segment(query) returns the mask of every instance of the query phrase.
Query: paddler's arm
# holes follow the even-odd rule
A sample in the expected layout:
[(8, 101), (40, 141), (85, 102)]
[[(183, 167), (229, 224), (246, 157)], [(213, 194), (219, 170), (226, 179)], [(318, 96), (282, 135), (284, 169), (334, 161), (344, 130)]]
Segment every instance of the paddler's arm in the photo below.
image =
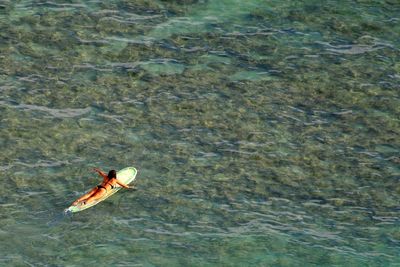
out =
[(93, 171), (97, 172), (99, 175), (103, 177), (103, 182), (107, 182), (108, 181), (108, 177), (106, 173), (105, 173), (99, 169), (98, 168), (94, 168)]
[(131, 186), (130, 186), (121, 182), (117, 180), (116, 183), (122, 187), (128, 189), (132, 189), (135, 187)]

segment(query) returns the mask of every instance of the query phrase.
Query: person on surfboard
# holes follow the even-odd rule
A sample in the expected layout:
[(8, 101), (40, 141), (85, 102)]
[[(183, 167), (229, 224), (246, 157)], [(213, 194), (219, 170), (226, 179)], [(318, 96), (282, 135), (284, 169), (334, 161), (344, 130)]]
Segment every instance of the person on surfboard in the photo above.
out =
[(94, 188), (89, 192), (76, 200), (72, 205), (82, 204), (84, 205), (98, 200), (102, 197), (107, 193), (107, 191), (111, 190), (117, 186), (119, 185), (120, 186), (124, 188), (130, 189), (134, 189), (134, 187), (132, 186), (127, 185), (117, 180), (116, 175), (116, 171), (114, 170), (110, 170), (107, 174), (97, 168), (92, 169), (103, 177), (103, 182), (99, 185)]

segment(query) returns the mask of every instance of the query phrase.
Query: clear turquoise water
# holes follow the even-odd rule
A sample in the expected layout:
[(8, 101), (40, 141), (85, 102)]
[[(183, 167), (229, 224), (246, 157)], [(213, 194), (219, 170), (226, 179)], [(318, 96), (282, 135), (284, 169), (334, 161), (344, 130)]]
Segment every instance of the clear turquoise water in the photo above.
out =
[[(236, 0), (182, 1), (4, 1), (0, 2), (0, 167), (0, 266), (400, 266), (400, 120), (400, 5), (397, 0), (319, 1), (240, 1)], [(123, 191), (95, 207), (55, 223), (51, 223), (73, 200), (100, 181), (90, 170), (91, 166), (120, 169), (132, 165), (138, 168), (137, 191)]]

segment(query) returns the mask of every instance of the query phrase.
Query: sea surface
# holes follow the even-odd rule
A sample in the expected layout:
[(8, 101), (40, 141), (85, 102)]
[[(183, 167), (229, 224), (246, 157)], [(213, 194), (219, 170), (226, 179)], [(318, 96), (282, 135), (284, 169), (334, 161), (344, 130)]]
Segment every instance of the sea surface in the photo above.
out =
[[(366, 266), (400, 266), (400, 2), (396, 0), (297, 0), (145, 0), (84, 0), (45, 1), (1, 0), (0, 8), (0, 266)], [(91, 168), (120, 169), (134, 165), (139, 172), (135, 182), (137, 191), (123, 190), (93, 208), (64, 217), (62, 211), (77, 198), (102, 181)]]

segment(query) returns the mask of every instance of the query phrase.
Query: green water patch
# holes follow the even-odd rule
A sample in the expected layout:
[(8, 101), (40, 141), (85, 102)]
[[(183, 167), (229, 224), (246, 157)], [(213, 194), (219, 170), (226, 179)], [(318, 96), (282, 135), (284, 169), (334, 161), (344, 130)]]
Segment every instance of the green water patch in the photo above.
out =
[(199, 62), (206, 64), (218, 63), (223, 64), (230, 64), (232, 63), (232, 59), (226, 56), (221, 56), (209, 54), (207, 54), (199, 57)]
[(237, 21), (243, 21), (243, 17), (252, 11), (256, 10), (262, 6), (263, 2), (258, 0), (249, 2), (226, 0), (228, 1), (217, 1), (219, 2), (212, 1), (205, 4), (197, 4), (192, 6), (181, 16), (170, 19), (154, 28), (149, 34), (149, 36), (159, 39), (164, 39), (174, 35), (182, 35), (196, 33), (203, 33), (211, 31), (212, 32), (216, 30), (218, 33), (218, 28), (214, 29), (211, 25), (216, 24), (224, 24), (226, 23), (233, 24)]
[(148, 72), (153, 75), (158, 75), (165, 74), (163, 75), (181, 74), (185, 70), (185, 66), (183, 64), (175, 63), (177, 62), (165, 61), (157, 62), (157, 60), (153, 61), (140, 63), (139, 66)]
[(273, 77), (269, 75), (270, 74), (265, 72), (249, 71), (240, 71), (228, 77), (232, 81), (238, 81), (242, 80), (251, 81), (269, 81), (274, 79)]

